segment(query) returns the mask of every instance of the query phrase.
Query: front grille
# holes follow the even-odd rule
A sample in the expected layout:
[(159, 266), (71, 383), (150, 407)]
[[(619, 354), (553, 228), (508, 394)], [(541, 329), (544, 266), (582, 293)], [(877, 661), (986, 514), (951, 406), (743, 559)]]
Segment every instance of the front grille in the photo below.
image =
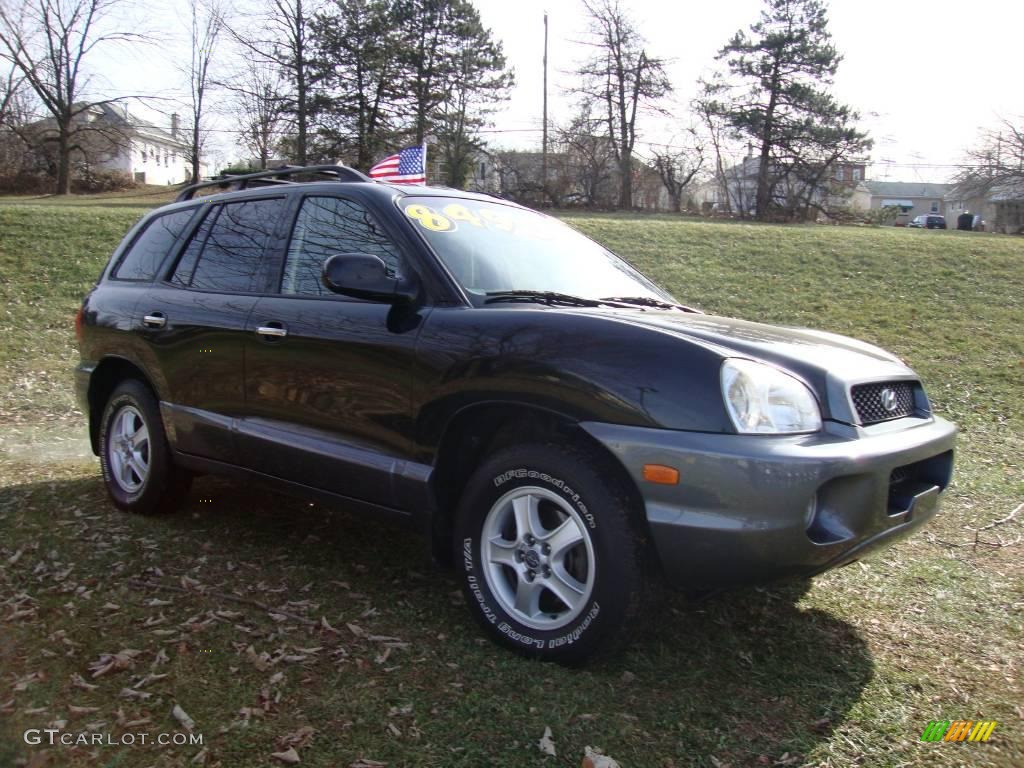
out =
[(914, 413), (914, 382), (898, 381), (896, 382), (882, 382), (857, 385), (852, 388), (851, 393), (855, 409), (861, 424), (868, 425), (907, 416)]

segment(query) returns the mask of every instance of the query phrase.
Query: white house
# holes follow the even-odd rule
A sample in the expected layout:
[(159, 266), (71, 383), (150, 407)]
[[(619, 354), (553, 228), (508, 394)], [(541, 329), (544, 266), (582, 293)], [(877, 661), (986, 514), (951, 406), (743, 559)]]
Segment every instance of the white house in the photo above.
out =
[[(116, 105), (101, 105), (87, 112), (84, 118), (92, 124), (105, 123), (123, 138), (115, 143), (113, 151), (109, 153), (109, 157), (95, 164), (101, 167), (124, 172), (136, 182), (155, 185), (183, 183), (191, 179), (191, 165), (188, 159), (188, 144), (181, 132), (179, 115), (171, 114), (169, 130), (165, 130), (142, 120)], [(205, 175), (205, 167), (201, 165), (201, 175)]]
[[(171, 114), (167, 130), (147, 122), (130, 113), (127, 108), (116, 104), (97, 104), (84, 109), (75, 119), (75, 141), (85, 149), (72, 157), (73, 164), (94, 168), (122, 172), (137, 183), (156, 185), (169, 185), (183, 183), (191, 179), (191, 164), (188, 159), (188, 142), (181, 130), (179, 115)], [(43, 135), (53, 132), (53, 120), (47, 119), (30, 126)], [(206, 166), (202, 163), (200, 176), (207, 175)]]

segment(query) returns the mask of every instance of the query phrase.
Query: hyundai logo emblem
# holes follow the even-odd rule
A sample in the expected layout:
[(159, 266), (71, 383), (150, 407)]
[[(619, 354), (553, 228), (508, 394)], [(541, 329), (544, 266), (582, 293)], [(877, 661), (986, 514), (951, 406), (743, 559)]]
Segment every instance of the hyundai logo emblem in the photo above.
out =
[(897, 397), (896, 392), (892, 389), (887, 387), (882, 389), (880, 392), (880, 398), (882, 406), (887, 412), (891, 413), (895, 411), (897, 407)]

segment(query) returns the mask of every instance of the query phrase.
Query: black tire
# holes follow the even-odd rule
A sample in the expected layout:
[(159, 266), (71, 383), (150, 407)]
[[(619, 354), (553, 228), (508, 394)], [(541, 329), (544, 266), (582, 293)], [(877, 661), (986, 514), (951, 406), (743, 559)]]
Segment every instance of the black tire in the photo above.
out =
[[(174, 464), (156, 399), (149, 388), (138, 380), (128, 379), (119, 384), (106, 403), (101, 421), (99, 439), (101, 469), (108, 493), (115, 505), (125, 511), (145, 514), (170, 512), (177, 509), (190, 488), (192, 476)], [(125, 424), (139, 425), (135, 434), (140, 435), (144, 426), (148, 438), (135, 449), (126, 444)], [(131, 461), (127, 457), (126, 451), (133, 454)]]
[[(460, 579), (471, 612), (497, 643), (528, 656), (569, 664), (578, 664), (598, 652), (610, 654), (637, 633), (645, 599), (644, 557), (647, 546), (629, 493), (616, 472), (586, 451), (554, 445), (526, 444), (505, 448), (483, 462), (470, 479), (460, 501), (455, 524), (455, 558)], [(523, 509), (529, 509), (532, 523), (526, 527), (544, 535), (523, 534), (519, 519)], [(558, 598), (556, 591), (571, 597), (571, 602)], [(580, 541), (567, 547), (576, 535)], [(560, 539), (552, 534), (561, 528)]]

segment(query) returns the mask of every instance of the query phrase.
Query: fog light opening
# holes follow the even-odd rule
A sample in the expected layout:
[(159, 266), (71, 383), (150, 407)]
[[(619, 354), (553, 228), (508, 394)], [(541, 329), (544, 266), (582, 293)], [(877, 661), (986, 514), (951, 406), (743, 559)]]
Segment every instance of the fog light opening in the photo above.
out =
[(806, 507), (804, 515), (804, 526), (805, 530), (809, 530), (814, 522), (818, 507), (818, 497), (816, 492), (810, 499)]

